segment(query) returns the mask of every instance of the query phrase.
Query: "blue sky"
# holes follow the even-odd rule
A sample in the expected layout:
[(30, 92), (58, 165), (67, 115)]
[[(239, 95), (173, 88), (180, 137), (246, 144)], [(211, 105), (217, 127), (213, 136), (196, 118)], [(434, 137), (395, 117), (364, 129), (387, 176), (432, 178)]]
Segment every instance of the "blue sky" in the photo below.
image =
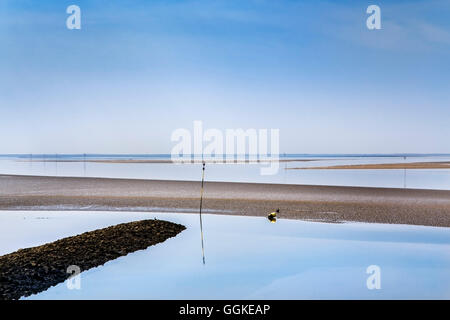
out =
[[(280, 128), (280, 152), (295, 153), (450, 153), (450, 1), (293, 1), (238, 0), (216, 1), (44, 1), (0, 0), (0, 135), (0, 153), (169, 153), (174, 144), (170, 140), (171, 132), (178, 128), (192, 129), (193, 120), (202, 120), (205, 128)], [(65, 25), (67, 16), (66, 7), (74, 3), (81, 8), (82, 30), (68, 30)], [(366, 9), (372, 3), (381, 7), (382, 30), (366, 29)]]

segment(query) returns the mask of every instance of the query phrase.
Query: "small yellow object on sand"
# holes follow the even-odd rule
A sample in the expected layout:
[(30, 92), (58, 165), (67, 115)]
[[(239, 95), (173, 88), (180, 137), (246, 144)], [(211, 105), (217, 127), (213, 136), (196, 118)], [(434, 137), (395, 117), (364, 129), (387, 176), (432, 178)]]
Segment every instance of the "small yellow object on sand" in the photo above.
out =
[(276, 218), (278, 213), (280, 212), (278, 208), (275, 212), (271, 212), (268, 216), (268, 218)]
[(271, 212), (268, 216), (267, 218), (268, 218), (270, 222), (275, 223), (276, 221), (277, 214), (279, 213), (279, 209), (278, 208), (275, 212)]

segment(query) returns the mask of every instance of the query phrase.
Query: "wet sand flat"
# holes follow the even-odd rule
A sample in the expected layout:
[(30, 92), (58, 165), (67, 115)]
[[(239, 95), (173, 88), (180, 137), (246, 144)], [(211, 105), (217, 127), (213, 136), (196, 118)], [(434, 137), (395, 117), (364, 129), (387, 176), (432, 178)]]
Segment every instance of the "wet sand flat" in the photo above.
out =
[[(300, 219), (332, 222), (353, 221), (421, 225), (450, 227), (450, 191), (438, 190), (321, 186), (217, 182), (205, 182), (204, 200), (203, 205), (204, 211), (209, 213), (254, 216), (264, 216), (277, 208), (281, 210), (280, 218)], [(174, 212), (198, 212), (199, 204), (200, 182), (188, 181), (148, 180), (93, 178), (51, 177), (0, 175), (0, 210), (92, 210)]]

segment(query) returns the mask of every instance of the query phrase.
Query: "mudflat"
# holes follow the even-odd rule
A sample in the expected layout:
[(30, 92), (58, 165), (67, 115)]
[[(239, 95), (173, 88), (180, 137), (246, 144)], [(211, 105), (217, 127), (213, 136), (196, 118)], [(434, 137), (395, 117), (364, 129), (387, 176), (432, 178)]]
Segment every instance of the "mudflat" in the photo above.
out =
[[(280, 209), (279, 218), (313, 220), (331, 222), (352, 221), (437, 226), (450, 227), (450, 190), (438, 190), (354, 187), (247, 183), (213, 182), (206, 181), (205, 186), (203, 204), (203, 212), (207, 213), (254, 216), (265, 216), (273, 210)], [(200, 182), (192, 181), (153, 180), (28, 176), (0, 175), (0, 210), (93, 210), (116, 211), (197, 212), (199, 207)]]

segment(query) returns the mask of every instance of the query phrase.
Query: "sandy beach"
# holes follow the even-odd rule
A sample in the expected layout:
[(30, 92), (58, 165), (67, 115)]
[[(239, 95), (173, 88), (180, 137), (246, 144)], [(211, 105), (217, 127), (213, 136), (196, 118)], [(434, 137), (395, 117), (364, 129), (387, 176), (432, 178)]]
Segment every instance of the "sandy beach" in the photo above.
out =
[[(256, 216), (264, 216), (278, 208), (282, 211), (279, 218), (300, 219), (331, 222), (352, 221), (437, 226), (450, 227), (450, 191), (440, 190), (320, 186), (246, 183), (212, 182), (205, 182), (204, 203), (204, 213)], [(91, 210), (124, 211), (178, 212), (198, 212), (200, 188), (200, 182), (185, 181), (115, 179), (0, 175), (0, 210)]]

